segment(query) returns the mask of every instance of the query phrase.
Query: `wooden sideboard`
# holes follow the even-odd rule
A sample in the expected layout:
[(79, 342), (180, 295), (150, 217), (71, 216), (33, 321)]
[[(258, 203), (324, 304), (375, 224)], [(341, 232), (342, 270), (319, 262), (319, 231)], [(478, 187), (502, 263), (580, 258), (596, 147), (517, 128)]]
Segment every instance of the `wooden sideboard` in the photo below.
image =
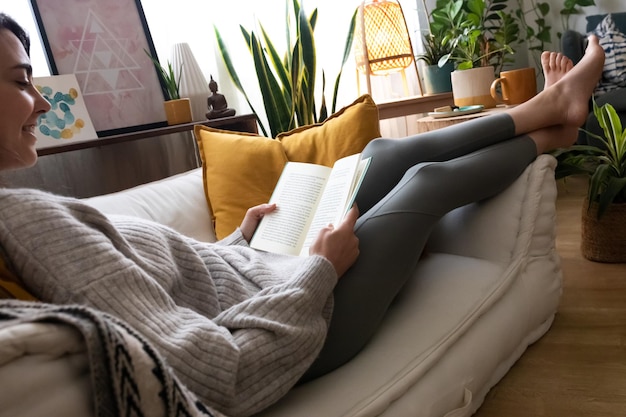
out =
[(255, 114), (247, 114), (243, 115), (180, 124), (150, 129), (134, 131), (127, 133), (113, 135), (76, 143), (70, 143), (65, 145), (38, 149), (38, 155), (41, 156), (89, 148), (99, 146), (109, 145), (141, 139), (169, 135), (176, 133), (193, 131), (195, 125), (200, 124), (220, 129), (253, 133), (258, 133), (257, 120)]
[[(200, 123), (209, 126), (226, 130), (258, 133), (256, 116), (252, 114), (243, 115), (132, 132), (53, 147), (38, 149), (39, 160), (34, 167), (3, 173), (1, 181), (10, 186), (35, 188), (63, 195), (82, 198), (111, 193), (190, 170), (200, 166), (196, 142), (192, 132), (195, 125)], [(381, 120), (425, 113), (435, 108), (451, 104), (453, 100), (451, 92), (427, 96), (413, 97), (378, 103), (379, 115)]]
[(38, 150), (39, 159), (36, 165), (30, 168), (7, 172), (1, 175), (3, 183), (9, 186), (35, 188), (63, 195), (81, 198), (110, 193), (160, 179), (196, 168), (200, 166), (196, 142), (192, 132), (194, 126), (199, 123), (219, 129), (257, 133), (257, 124), (255, 114), (244, 115), (171, 126), (105, 137), (83, 142)]

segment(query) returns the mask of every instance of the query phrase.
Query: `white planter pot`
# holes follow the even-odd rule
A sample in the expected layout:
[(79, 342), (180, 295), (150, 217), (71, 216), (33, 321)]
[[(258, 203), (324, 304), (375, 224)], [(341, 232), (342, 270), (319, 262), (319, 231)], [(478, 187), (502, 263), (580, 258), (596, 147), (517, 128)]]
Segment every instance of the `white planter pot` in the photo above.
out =
[(474, 105), (484, 105), (485, 108), (492, 108), (496, 106), (496, 101), (491, 95), (490, 89), (495, 77), (494, 69), (491, 65), (486, 67), (481, 67), (464, 70), (455, 70), (451, 75), (452, 90), (454, 99), (454, 104), (460, 107)]

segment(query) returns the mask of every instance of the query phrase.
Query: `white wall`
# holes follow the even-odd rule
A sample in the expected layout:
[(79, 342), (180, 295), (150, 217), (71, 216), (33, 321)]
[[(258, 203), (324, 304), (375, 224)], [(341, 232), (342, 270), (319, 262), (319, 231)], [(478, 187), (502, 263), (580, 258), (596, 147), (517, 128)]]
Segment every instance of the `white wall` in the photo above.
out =
[[(582, 9), (585, 14), (575, 15), (570, 18), (570, 28), (578, 31), (582, 33), (586, 33), (586, 21), (585, 16), (597, 14), (602, 14), (616, 12), (626, 12), (626, 1), (622, 0), (595, 0), (596, 6), (586, 7)], [(551, 19), (554, 20), (559, 19), (558, 10), (554, 10), (551, 14)], [(550, 0), (550, 2), (558, 4), (560, 9), (561, 1)], [(562, 25), (559, 26), (559, 31), (562, 31)]]
[[(236, 0), (225, 2), (201, 0), (177, 0), (164, 9), (162, 0), (141, 0), (159, 57), (163, 61), (169, 59), (172, 45), (179, 42), (188, 42), (206, 78), (212, 74), (219, 84), (220, 91), (226, 95), (230, 105), (243, 114), (249, 111), (246, 104), (233, 87), (216, 50), (213, 29), (214, 23), (226, 39), (231, 54), (247, 91), (253, 93), (256, 89), (256, 79), (251, 64), (251, 59), (239, 30), (239, 23), (249, 29), (255, 27), (257, 21), (261, 21), (277, 44), (283, 39), (285, 8), (286, 0)], [(318, 22), (316, 30), (318, 61), (325, 72), (327, 81), (326, 97), (329, 102), (332, 94), (332, 84), (336, 76), (343, 53), (344, 42), (351, 15), (361, 0), (300, 0), (307, 13), (318, 7)], [(31, 53), (36, 77), (49, 74), (41, 45), (37, 40), (37, 28), (31, 14), (29, 0), (0, 0), (0, 9), (16, 18), (31, 34), (33, 44)], [(338, 103), (340, 107), (353, 101), (358, 94), (356, 83), (354, 60), (350, 59), (344, 70)], [(584, 8), (586, 14), (614, 12), (626, 9), (625, 0), (596, 0), (597, 7)], [(420, 35), (417, 31), (418, 19), (416, 8), (423, 0), (401, 0), (406, 18), (415, 38)], [(553, 28), (553, 44), (551, 49), (558, 49), (557, 31), (563, 31), (559, 13), (563, 0), (548, 0), (551, 4), (552, 11), (549, 17)], [(584, 32), (585, 22), (584, 16), (572, 16), (570, 23), (573, 28)], [(517, 59), (521, 66), (530, 61), (521, 50)], [(432, 8), (436, 0), (426, 0), (427, 7)], [(260, 98), (255, 98), (261, 108)], [(177, 7), (168, 7), (173, 3)], [(321, 80), (318, 85), (321, 89)]]

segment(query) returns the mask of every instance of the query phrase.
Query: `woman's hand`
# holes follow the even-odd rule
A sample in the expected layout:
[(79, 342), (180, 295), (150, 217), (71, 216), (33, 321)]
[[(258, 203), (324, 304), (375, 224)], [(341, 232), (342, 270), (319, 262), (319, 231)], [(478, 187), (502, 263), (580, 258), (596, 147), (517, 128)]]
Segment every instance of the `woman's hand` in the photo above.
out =
[(342, 276), (356, 260), (359, 254), (359, 241), (354, 232), (355, 223), (360, 213), (355, 205), (348, 213), (343, 221), (336, 227), (330, 225), (322, 229), (317, 238), (309, 250), (309, 254), (316, 254), (324, 257), (330, 261), (337, 273), (338, 277)]
[(255, 231), (261, 219), (267, 214), (273, 212), (276, 208), (276, 204), (275, 203), (271, 204), (263, 204), (252, 207), (248, 209), (244, 218), (241, 224), (240, 229), (246, 241), (249, 243), (251, 238)]

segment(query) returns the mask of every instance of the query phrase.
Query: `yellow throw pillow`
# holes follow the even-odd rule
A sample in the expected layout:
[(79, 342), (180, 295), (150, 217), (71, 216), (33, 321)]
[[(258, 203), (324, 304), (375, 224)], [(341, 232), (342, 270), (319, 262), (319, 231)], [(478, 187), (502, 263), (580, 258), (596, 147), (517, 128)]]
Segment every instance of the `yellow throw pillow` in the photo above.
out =
[(216, 236), (221, 239), (233, 232), (240, 224), (248, 208), (267, 202), (278, 180), (287, 159), (280, 142), (257, 135), (219, 130), (197, 124), (195, 131), (202, 162), (205, 195), (212, 214)]
[(234, 231), (241, 223), (248, 208), (268, 201), (287, 161), (309, 162), (331, 166), (339, 158), (361, 152), (368, 142), (380, 136), (380, 132), (377, 107), (369, 95), (364, 95), (328, 118), (322, 123), (302, 127), (279, 135), (277, 140), (247, 133), (225, 131), (196, 124), (194, 131), (202, 161), (205, 194), (213, 217), (215, 233), (218, 239), (222, 239)]
[(351, 104), (341, 109), (327, 118), (324, 122), (300, 127), (290, 131), (279, 134), (276, 138), (282, 143), (289, 161), (317, 163), (321, 165), (332, 166), (336, 160), (362, 151), (366, 144), (373, 139), (380, 137), (380, 127), (378, 115), (378, 109), (371, 96), (366, 94), (360, 97)]

